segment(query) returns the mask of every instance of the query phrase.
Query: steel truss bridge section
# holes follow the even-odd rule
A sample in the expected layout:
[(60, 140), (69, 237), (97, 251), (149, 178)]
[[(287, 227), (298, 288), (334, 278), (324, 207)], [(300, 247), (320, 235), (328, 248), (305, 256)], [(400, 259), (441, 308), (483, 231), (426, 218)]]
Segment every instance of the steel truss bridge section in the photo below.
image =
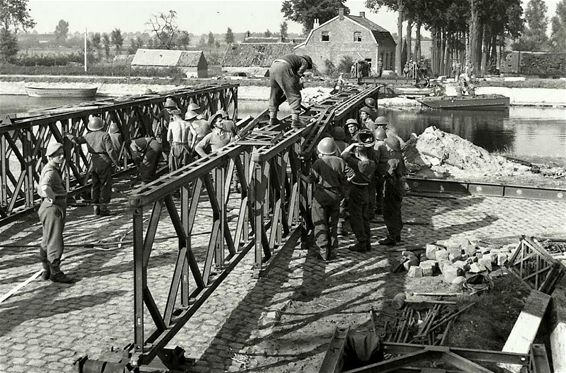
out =
[[(329, 98), (304, 110), (300, 118), (309, 125), (301, 129), (288, 128), (288, 117), (280, 126), (271, 126), (250, 118), (241, 122), (239, 127), (247, 129), (245, 136), (216, 153), (211, 154), (133, 191), (128, 203), (132, 209), (134, 270), (134, 341), (107, 361), (91, 360), (85, 357), (77, 362), (79, 372), (104, 372), (99, 368), (113, 360), (126, 371), (153, 371), (150, 369), (184, 369), (186, 361), (180, 348), (174, 350), (166, 349), (167, 345), (250, 250), (254, 250), (254, 275), (258, 276), (289, 234), (298, 236), (310, 220), (308, 189), (301, 176), (308, 169), (315, 154), (315, 145), (331, 125), (342, 125), (348, 117), (356, 116), (366, 97), (376, 97), (378, 88), (360, 89), (356, 87)], [(150, 258), (159, 225), (170, 220), (178, 239), (175, 264), (165, 305), (159, 306), (152, 295), (153, 284), (148, 281), (147, 274), (151, 264)], [(212, 229), (206, 238), (204, 261), (197, 262), (191, 237), (198, 213), (207, 212)], [(237, 216), (227, 217), (227, 203), (237, 206), (231, 213), (237, 212)], [(144, 320), (146, 309), (152, 320)], [(238, 185), (238, 193), (233, 183)]]
[[(65, 160), (62, 170), (67, 189), (71, 195), (84, 191), (90, 184), (90, 174), (91, 158), (85, 146), (75, 146), (63, 136), (65, 132), (78, 136), (86, 133), (89, 116), (100, 116), (107, 127), (112, 122), (117, 123), (125, 145), (128, 140), (141, 136), (152, 135), (163, 130), (164, 120), (161, 114), (166, 97), (172, 97), (183, 111), (192, 102), (199, 104), (209, 115), (221, 109), (226, 110), (231, 118), (237, 118), (237, 84), (221, 84), (181, 89), (149, 95), (122, 97), (49, 110), (42, 113), (11, 119), (5, 116), (0, 122), (0, 226), (32, 211), (40, 199), (36, 192), (36, 187), (42, 168), (46, 161), (45, 151), (49, 143), (56, 141), (64, 144)], [(123, 144), (119, 153), (121, 168), (119, 172), (127, 171), (133, 165), (129, 148)]]

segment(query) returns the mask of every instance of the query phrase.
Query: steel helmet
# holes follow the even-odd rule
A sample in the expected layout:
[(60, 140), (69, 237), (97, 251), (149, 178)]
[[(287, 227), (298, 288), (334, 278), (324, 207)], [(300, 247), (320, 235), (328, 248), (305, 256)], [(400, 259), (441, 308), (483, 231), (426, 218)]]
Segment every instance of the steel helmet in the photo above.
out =
[(200, 106), (198, 104), (194, 103), (190, 103), (188, 107), (188, 110), (192, 111), (196, 111), (200, 109)]
[(367, 98), (366, 98), (364, 102), (366, 106), (368, 106), (370, 108), (376, 109), (376, 100), (373, 98), (369, 97)]
[(385, 116), (378, 116), (374, 122), (377, 126), (385, 126), (389, 124), (389, 122)]
[(359, 146), (370, 147), (374, 145), (375, 140), (374, 136), (372, 132), (368, 130), (361, 130), (354, 136), (354, 140), (358, 143)]
[(62, 144), (58, 142), (54, 142), (49, 144), (46, 150), (46, 156), (49, 157), (51, 156), (61, 149), (63, 149), (63, 144)]
[(175, 102), (172, 98), (168, 97), (165, 101), (164, 106), (166, 108), (176, 109), (177, 108), (177, 104)]
[(332, 130), (332, 137), (337, 141), (344, 141), (346, 137), (344, 129), (341, 127), (334, 127)]
[(387, 136), (385, 131), (383, 127), (378, 127), (374, 132), (375, 139), (383, 141)]
[(310, 56), (306, 55), (301, 56), (307, 61), (308, 65), (308, 69), (312, 69), (314, 65), (313, 66), (313, 62)]
[(197, 117), (198, 115), (199, 114), (191, 110), (188, 110), (185, 114), (185, 120), (191, 120)]
[(395, 136), (388, 135), (385, 139), (384, 141), (389, 147), (395, 151), (401, 151), (401, 145), (399, 139)]
[(335, 155), (338, 149), (336, 144), (333, 138), (330, 137), (326, 137), (321, 140), (320, 141), (317, 146), (317, 149), (320, 154), (329, 155)]
[(116, 122), (111, 122), (110, 126), (109, 127), (109, 133), (115, 134), (113, 133), (120, 133), (119, 128)]
[(357, 126), (355, 127), (359, 127), (359, 125), (356, 119), (352, 118), (351, 118), (346, 121), (346, 126), (350, 125), (348, 124), (353, 124)]
[(103, 127), (103, 123), (101, 118), (99, 117), (94, 116), (90, 117), (87, 127), (90, 131), (97, 131), (102, 129)]
[(365, 106), (363, 107), (359, 110), (360, 113), (363, 112), (367, 113), (370, 117), (372, 113), (372, 111), (369, 107)]

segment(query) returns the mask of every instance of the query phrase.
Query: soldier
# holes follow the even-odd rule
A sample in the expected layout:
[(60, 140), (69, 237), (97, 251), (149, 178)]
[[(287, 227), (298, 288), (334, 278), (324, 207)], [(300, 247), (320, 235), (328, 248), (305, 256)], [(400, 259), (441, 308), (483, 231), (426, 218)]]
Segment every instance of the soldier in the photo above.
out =
[(302, 84), (301, 80), (306, 70), (313, 68), (313, 63), (311, 57), (307, 56), (301, 56), (290, 54), (274, 60), (270, 68), (270, 87), (269, 109), (270, 117), (269, 124), (274, 125), (278, 123), (277, 114), (280, 105), (286, 100), (291, 108), (292, 126), (298, 128), (304, 126), (300, 123), (299, 116), (301, 105), (301, 94)]
[(376, 161), (377, 167), (375, 175), (375, 192), (376, 196), (375, 211), (375, 215), (382, 215), (383, 199), (383, 190), (384, 178), (386, 170), (386, 166), (385, 168), (387, 157), (383, 154), (386, 154), (386, 149), (384, 149), (385, 145), (384, 141), (386, 137), (386, 133), (384, 127), (380, 126), (374, 131), (375, 142), (374, 147), (374, 160)]
[(346, 141), (346, 135), (344, 129), (341, 127), (334, 127), (331, 132), (333, 138), (338, 148), (338, 152), (340, 153), (349, 145)]
[(369, 108), (370, 110), (369, 114), (371, 119), (374, 121), (375, 121), (378, 116), (377, 102), (376, 101), (374, 98), (369, 97), (364, 100), (364, 102), (365, 106)]
[(346, 172), (346, 165), (343, 159), (337, 156), (338, 149), (334, 141), (331, 137), (326, 137), (321, 140), (317, 146), (319, 157), (312, 165), (309, 177), (309, 181), (314, 183), (312, 204), (311, 209), (315, 240), (319, 255), (325, 260), (331, 260), (336, 258), (336, 250), (338, 246), (337, 229), (339, 215), (340, 201), (342, 198), (347, 181), (345, 176)]
[(387, 237), (378, 241), (380, 245), (385, 245), (392, 246), (401, 241), (401, 231), (403, 226), (401, 212), (401, 205), (405, 187), (404, 178), (406, 171), (400, 144), (399, 139), (394, 136), (387, 136), (384, 141), (385, 145), (384, 150), (386, 153), (380, 154), (387, 158), (385, 164), (380, 158), (380, 165), (383, 164), (386, 168), (384, 175), (383, 217), (388, 232)]
[(226, 130), (224, 126), (224, 121), (215, 121), (215, 126), (212, 131), (212, 132), (207, 135), (196, 145), (195, 149), (198, 154), (202, 157), (206, 157), (206, 155), (210, 153), (215, 152), (226, 145), (232, 141), (233, 137), (232, 133)]
[(63, 283), (72, 283), (76, 281), (69, 277), (62, 272), (60, 268), (61, 258), (64, 250), (63, 233), (66, 218), (67, 194), (60, 169), (64, 159), (63, 145), (57, 142), (53, 142), (47, 148), (46, 155), (48, 159), (48, 163), (43, 167), (38, 185), (38, 193), (42, 198), (42, 202), (38, 212), (39, 217), (42, 224), (43, 231), (40, 252), (40, 258), (43, 268), (42, 279)]
[(123, 142), (122, 136), (120, 132), (120, 130), (116, 122), (112, 121), (109, 127), (109, 131), (108, 132), (113, 146), (115, 150), (118, 155), (121, 153), (121, 150)]
[(346, 136), (347, 142), (351, 144), (352, 143), (354, 142), (354, 139), (359, 129), (359, 125), (356, 119), (351, 118), (346, 121), (345, 127), (346, 131)]
[(350, 216), (350, 224), (358, 242), (350, 249), (356, 251), (363, 252), (371, 250), (371, 236), (369, 224), (369, 213), (368, 209), (369, 199), (368, 187), (371, 180), (374, 176), (376, 165), (374, 161), (369, 158), (369, 151), (374, 142), (373, 135), (367, 131), (360, 131), (355, 138), (357, 142), (350, 145), (342, 152), (342, 156), (349, 167), (353, 169), (353, 176), (349, 177), (350, 185), (349, 199), (348, 208)]
[(199, 119), (200, 115), (196, 112), (191, 110), (188, 110), (185, 115), (185, 120), (194, 130), (197, 135), (189, 140), (191, 152), (192, 153), (197, 143), (209, 133), (211, 127), (208, 120), (203, 119)]
[(137, 163), (139, 179), (143, 185), (156, 179), (156, 173), (158, 165), (162, 152), (162, 145), (153, 137), (147, 136), (149, 137), (142, 137), (133, 139), (130, 145), (134, 162)]
[[(196, 138), (196, 132), (189, 123), (188, 123), (181, 118), (181, 112), (178, 110), (174, 110), (170, 113), (172, 117), (167, 134), (167, 139), (170, 144), (171, 148), (169, 156), (169, 168), (171, 172), (176, 170), (188, 164), (189, 163), (191, 151), (190, 150), (189, 142), (191, 138)], [(195, 119), (198, 115), (196, 112), (189, 111), (185, 117), (190, 119)]]
[(82, 136), (76, 137), (67, 133), (67, 137), (76, 144), (86, 144), (88, 151), (91, 155), (92, 187), (92, 199), (94, 215), (109, 216), (110, 212), (108, 208), (112, 192), (112, 179), (113, 167), (119, 168), (117, 153), (113, 145), (109, 134), (103, 130), (104, 125), (101, 118), (97, 117), (90, 117), (87, 127), (90, 132)]
[(197, 113), (198, 114), (197, 119), (206, 121), (207, 119), (206, 115), (204, 114), (202, 109), (197, 103), (191, 102), (188, 107), (187, 110), (188, 111), (193, 111)]
[(371, 131), (372, 133), (377, 127), (374, 122), (371, 118), (371, 115), (373, 115), (372, 109), (366, 106), (365, 106), (361, 108), (359, 112), (360, 122), (361, 127)]

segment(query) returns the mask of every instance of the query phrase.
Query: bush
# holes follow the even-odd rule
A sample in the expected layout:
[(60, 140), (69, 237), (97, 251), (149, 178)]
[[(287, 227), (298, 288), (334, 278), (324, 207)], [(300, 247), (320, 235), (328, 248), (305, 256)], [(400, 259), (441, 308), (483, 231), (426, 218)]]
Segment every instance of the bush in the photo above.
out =
[(519, 51), (514, 51), (507, 54), (501, 67), (501, 72), (544, 77), (566, 77), (566, 53), (527, 52)]
[(337, 70), (342, 73), (350, 73), (352, 65), (354, 64), (354, 59), (350, 56), (343, 56), (340, 61)]
[(330, 77), (335, 78), (337, 77), (339, 73), (336, 68), (336, 67), (332, 61), (328, 59), (327, 58), (324, 62), (325, 67), (326, 71), (326, 75)]

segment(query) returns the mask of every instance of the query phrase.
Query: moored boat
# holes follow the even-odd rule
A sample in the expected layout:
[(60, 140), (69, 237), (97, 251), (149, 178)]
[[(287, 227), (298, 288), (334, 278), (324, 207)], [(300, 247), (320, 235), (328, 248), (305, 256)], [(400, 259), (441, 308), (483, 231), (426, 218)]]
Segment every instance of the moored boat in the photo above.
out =
[(490, 94), (488, 95), (460, 96), (437, 96), (418, 98), (417, 101), (426, 106), (433, 109), (454, 110), (507, 110), (510, 105), (510, 100), (507, 96), (495, 94)]
[(28, 86), (26, 84), (25, 88), (27, 95), (31, 97), (41, 97), (45, 98), (62, 97), (85, 98), (91, 98), (95, 97), (98, 87), (89, 87), (85, 88), (75, 87), (54, 87)]

